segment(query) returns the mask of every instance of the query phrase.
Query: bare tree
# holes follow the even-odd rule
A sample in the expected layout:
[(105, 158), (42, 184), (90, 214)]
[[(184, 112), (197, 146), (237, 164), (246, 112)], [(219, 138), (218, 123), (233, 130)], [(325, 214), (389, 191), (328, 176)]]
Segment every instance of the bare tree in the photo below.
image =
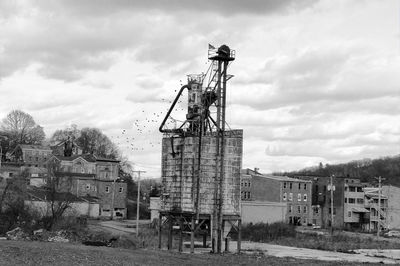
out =
[(48, 163), (47, 168), (48, 172), (46, 186), (46, 198), (49, 204), (50, 210), (50, 216), (46, 217), (48, 218), (46, 222), (45, 227), (49, 230), (53, 228), (61, 218), (64, 214), (66, 210), (70, 208), (75, 196), (70, 193), (69, 190), (72, 185), (72, 181), (70, 177), (67, 181), (67, 186), (62, 187), (64, 186), (66, 181), (56, 174), (59, 169), (59, 164), (55, 163)]
[(53, 143), (60, 141), (64, 141), (68, 139), (68, 137), (73, 140), (81, 147), (84, 154), (93, 154), (100, 157), (110, 158), (114, 159), (119, 158), (119, 151), (117, 147), (100, 129), (96, 128), (87, 128), (79, 129), (75, 124), (70, 127), (62, 130), (56, 130), (51, 137), (50, 142)]
[(1, 127), (2, 131), (2, 135), (7, 137), (8, 141), (8, 144), (3, 146), (3, 153), (7, 152), (7, 150), (13, 150), (17, 144), (41, 144), (45, 138), (45, 134), (42, 127), (36, 124), (32, 116), (31, 115), (20, 110), (12, 110), (2, 121)]
[(54, 132), (50, 139), (50, 143), (55, 144), (58, 142), (67, 140), (69, 138), (68, 137), (72, 140), (76, 140), (80, 135), (81, 134), (80, 129), (78, 129), (77, 125), (74, 124), (64, 129), (59, 129)]
[(102, 133), (100, 129), (94, 128), (82, 128), (80, 136), (77, 140), (77, 144), (83, 149), (83, 153), (90, 153), (102, 157), (110, 158), (115, 159), (119, 157), (119, 152), (117, 147), (106, 135)]

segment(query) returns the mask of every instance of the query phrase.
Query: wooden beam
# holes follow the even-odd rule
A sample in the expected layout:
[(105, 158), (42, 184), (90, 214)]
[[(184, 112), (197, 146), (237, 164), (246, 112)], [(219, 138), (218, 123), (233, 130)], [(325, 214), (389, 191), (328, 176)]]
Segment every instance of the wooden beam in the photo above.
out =
[(194, 244), (195, 228), (195, 216), (192, 216), (191, 227), (191, 240), (190, 249), (190, 253), (194, 253)]
[(161, 249), (162, 243), (162, 215), (160, 212), (159, 216), (158, 227), (158, 248)]
[(172, 249), (172, 231), (173, 221), (172, 217), (169, 217), (168, 232), (168, 250)]
[(180, 226), (179, 233), (179, 244), (178, 248), (179, 252), (182, 252), (183, 248), (183, 219), (181, 216), (179, 219), (179, 228)]
[(238, 232), (237, 247), (237, 253), (240, 253), (241, 251), (241, 219), (239, 219), (238, 222)]

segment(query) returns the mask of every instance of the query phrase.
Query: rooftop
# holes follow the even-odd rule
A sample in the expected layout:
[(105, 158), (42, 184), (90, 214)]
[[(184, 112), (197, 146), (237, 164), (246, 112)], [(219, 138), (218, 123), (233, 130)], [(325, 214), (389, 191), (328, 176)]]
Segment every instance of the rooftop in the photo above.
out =
[(296, 182), (301, 182), (310, 183), (313, 181), (309, 180), (305, 180), (293, 178), (286, 176), (280, 176), (269, 174), (263, 174), (257, 173), (251, 170), (250, 172), (245, 170), (243, 172), (242, 170), (242, 175), (245, 176), (259, 177), (271, 179), (279, 181)]

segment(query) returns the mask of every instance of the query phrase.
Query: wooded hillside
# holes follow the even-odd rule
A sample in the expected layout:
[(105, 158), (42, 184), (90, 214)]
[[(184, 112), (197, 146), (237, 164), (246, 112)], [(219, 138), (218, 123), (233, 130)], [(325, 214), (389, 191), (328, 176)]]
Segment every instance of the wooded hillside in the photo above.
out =
[(319, 166), (307, 168), (298, 171), (286, 172), (282, 174), (289, 176), (303, 175), (326, 176), (334, 175), (338, 177), (349, 177), (360, 178), (361, 181), (374, 183), (375, 181), (374, 177), (380, 176), (387, 179), (382, 184), (390, 184), (400, 187), (400, 154), (392, 157), (386, 157), (375, 159), (365, 159), (352, 161), (347, 163), (331, 165), (328, 164), (324, 165), (320, 162)]

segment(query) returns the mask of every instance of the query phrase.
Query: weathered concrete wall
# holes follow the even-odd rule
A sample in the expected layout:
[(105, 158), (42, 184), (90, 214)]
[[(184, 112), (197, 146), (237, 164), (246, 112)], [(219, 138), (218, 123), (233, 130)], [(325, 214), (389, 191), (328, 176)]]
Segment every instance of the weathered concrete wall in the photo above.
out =
[(279, 202), (282, 200), (281, 197), (281, 183), (280, 181), (264, 177), (265, 176), (258, 176), (254, 175), (253, 177), (252, 175), (251, 188), (251, 200), (259, 201), (274, 202)]
[[(163, 138), (162, 145), (162, 171), (163, 191), (161, 199), (161, 210), (169, 211), (195, 212), (195, 204), (197, 192), (198, 160), (198, 153), (199, 141), (198, 137), (180, 137), (178, 138)], [(234, 130), (225, 132), (225, 142), (224, 148), (225, 156), (224, 160), (223, 211), (224, 214), (235, 214), (240, 215), (240, 172), (242, 164), (242, 156), (243, 134), (243, 130)], [(214, 210), (215, 206), (216, 168), (217, 164), (216, 145), (217, 140), (215, 136), (208, 135), (202, 137), (200, 171), (199, 212), (202, 214), (212, 214)]]
[(241, 216), (243, 224), (252, 223), (268, 223), (281, 222), (285, 222), (287, 209), (287, 204), (279, 202), (272, 202), (248, 201), (241, 203)]
[(391, 186), (382, 186), (382, 194), (388, 197), (387, 219), (389, 229), (400, 229), (400, 189), (399, 187)]
[(150, 197), (150, 206), (149, 208), (151, 212), (151, 221), (152, 221), (159, 218), (160, 204), (160, 197)]

